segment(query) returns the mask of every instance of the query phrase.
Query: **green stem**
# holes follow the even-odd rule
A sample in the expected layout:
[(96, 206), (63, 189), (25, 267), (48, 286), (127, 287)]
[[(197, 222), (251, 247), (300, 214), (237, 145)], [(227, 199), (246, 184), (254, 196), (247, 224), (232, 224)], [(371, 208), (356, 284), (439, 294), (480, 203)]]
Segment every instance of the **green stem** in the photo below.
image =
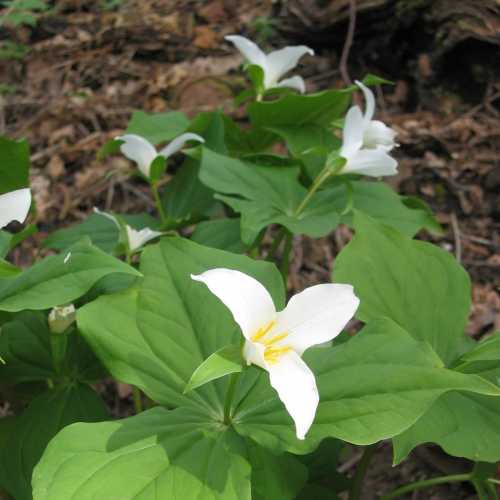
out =
[(229, 426), (231, 422), (231, 408), (235, 392), (236, 386), (240, 373), (231, 374), (226, 393), (226, 396), (224, 406), (224, 423)]
[(332, 174), (332, 170), (326, 166), (316, 178), (310, 188), (308, 192), (302, 201), (297, 208), (294, 215), (297, 216), (301, 214), (313, 196), (316, 192), (321, 186)]
[(460, 474), (444, 476), (439, 477), (426, 480), (418, 481), (406, 485), (393, 491), (390, 494), (382, 496), (380, 500), (389, 500), (400, 496), (406, 493), (422, 489), (441, 484), (449, 483), (454, 482), (464, 482), (472, 480), (472, 476), (469, 472), (464, 474)]
[(377, 447), (376, 444), (365, 447), (361, 460), (358, 465), (356, 469), (355, 474), (353, 478), (349, 494), (349, 500), (360, 500), (361, 498), (363, 482), (365, 476), (368, 469), (368, 466), (376, 452)]
[(290, 254), (292, 247), (293, 240), (293, 236), (291, 232), (287, 231), (285, 243), (281, 264), (281, 272), (284, 282), (286, 290), (287, 284), (288, 274), (289, 268)]
[(156, 183), (152, 183), (151, 188), (154, 198), (157, 210), (161, 220), (162, 226), (164, 226), (167, 222), (167, 217), (159, 194), (158, 187)]
[(499, 485), (500, 485), (500, 480), (499, 480), (492, 478), (488, 478), (487, 481), (494, 484)]
[(278, 248), (286, 233), (286, 229), (283, 227), (281, 227), (274, 239), (269, 250), (266, 260), (271, 261), (272, 261)]
[(140, 414), (143, 410), (142, 397), (141, 391), (137, 387), (133, 386), (132, 391), (134, 406), (136, 414)]

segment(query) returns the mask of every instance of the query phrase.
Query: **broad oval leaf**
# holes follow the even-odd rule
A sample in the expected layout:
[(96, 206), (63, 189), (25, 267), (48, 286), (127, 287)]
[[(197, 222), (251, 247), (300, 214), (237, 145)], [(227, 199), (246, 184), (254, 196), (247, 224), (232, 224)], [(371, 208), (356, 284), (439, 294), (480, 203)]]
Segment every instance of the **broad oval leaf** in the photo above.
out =
[(13, 312), (20, 311), (24, 309), (41, 310), (73, 301), (84, 294), (98, 281), (105, 276), (114, 273), (121, 273), (140, 276), (139, 272), (132, 267), (105, 253), (93, 246), (87, 241), (83, 240), (69, 248), (65, 253), (48, 257), (29, 268), (13, 278), (0, 280), (0, 310)]
[(155, 500), (166, 499), (179, 500), (199, 498), (205, 500), (251, 500), (250, 471), (244, 440), (231, 429), (211, 422), (205, 414), (183, 409), (168, 411), (162, 408), (153, 408), (134, 417), (119, 421), (96, 424), (76, 424), (65, 429), (51, 442), (33, 474), (33, 500), (86, 500), (92, 498), (111, 500)]

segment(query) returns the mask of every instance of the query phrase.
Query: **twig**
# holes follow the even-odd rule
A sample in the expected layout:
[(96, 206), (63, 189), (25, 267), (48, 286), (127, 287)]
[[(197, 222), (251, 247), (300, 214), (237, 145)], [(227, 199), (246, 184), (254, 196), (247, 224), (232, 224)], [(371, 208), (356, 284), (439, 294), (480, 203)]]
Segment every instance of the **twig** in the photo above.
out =
[(349, 55), (350, 50), (353, 42), (356, 20), (356, 0), (349, 0), (349, 19), (348, 30), (342, 52), (339, 66), (340, 72), (344, 81), (347, 86), (351, 85), (352, 83), (347, 67), (347, 63)]
[(462, 247), (461, 243), (460, 230), (457, 219), (456, 214), (452, 211), (450, 219), (453, 232), (455, 247), (455, 255), (456, 259), (460, 264), (462, 256)]

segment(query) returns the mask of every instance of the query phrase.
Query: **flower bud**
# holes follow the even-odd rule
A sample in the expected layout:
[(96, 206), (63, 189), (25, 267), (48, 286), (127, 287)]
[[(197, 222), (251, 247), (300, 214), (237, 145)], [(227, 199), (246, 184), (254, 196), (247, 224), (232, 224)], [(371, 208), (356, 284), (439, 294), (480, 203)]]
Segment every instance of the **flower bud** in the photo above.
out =
[(71, 305), (58, 306), (54, 307), (49, 314), (48, 321), (50, 331), (54, 334), (61, 334), (65, 332), (71, 324), (75, 322), (76, 316), (76, 311), (74, 305), (70, 304)]

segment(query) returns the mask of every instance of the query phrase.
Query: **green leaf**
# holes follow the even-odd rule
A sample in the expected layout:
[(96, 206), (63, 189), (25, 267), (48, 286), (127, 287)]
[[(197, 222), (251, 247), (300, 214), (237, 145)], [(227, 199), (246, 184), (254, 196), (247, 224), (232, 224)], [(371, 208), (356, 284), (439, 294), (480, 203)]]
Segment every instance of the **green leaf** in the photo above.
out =
[(205, 214), (211, 209), (215, 202), (213, 191), (199, 181), (199, 161), (192, 158), (187, 157), (177, 173), (164, 189), (162, 196), (163, 204), (167, 216), (175, 221), (180, 221)]
[(9, 278), (15, 276), (21, 272), (21, 269), (8, 262), (3, 259), (0, 258), (0, 279), (3, 278)]
[(260, 231), (271, 223), (282, 224), (295, 234), (303, 233), (313, 237), (325, 236), (338, 224), (339, 216), (331, 207), (331, 203), (320, 191), (301, 214), (296, 215), (297, 208), (308, 192), (298, 181), (299, 169), (292, 167), (270, 167), (252, 164), (218, 154), (204, 147), (200, 171), (200, 178), (202, 182), (218, 192), (238, 196), (216, 196), (242, 214), (241, 223), (243, 243), (251, 244)]
[(60, 229), (51, 234), (44, 240), (43, 245), (48, 248), (59, 250), (64, 250), (81, 240), (83, 237), (88, 236), (95, 246), (107, 253), (112, 253), (118, 243), (119, 235), (119, 231), (116, 225), (109, 218), (96, 214), (91, 214), (84, 222), (62, 229)]
[(394, 82), (383, 78), (373, 74), (369, 73), (363, 78), (362, 83), (367, 86), (371, 86), (385, 84), (394, 85)]
[(184, 391), (186, 393), (203, 385), (209, 382), (230, 374), (241, 372), (245, 364), (241, 350), (242, 350), (241, 343), (226, 346), (215, 352), (199, 365), (192, 375)]
[(328, 126), (336, 119), (342, 116), (346, 110), (350, 102), (352, 89), (343, 90), (329, 90), (314, 94), (303, 95), (289, 94), (275, 101), (267, 102), (254, 102), (248, 105), (247, 109), (252, 125), (259, 127), (290, 126), (297, 126), (309, 124)]
[(12, 140), (4, 136), (0, 136), (0, 194), (28, 187), (29, 185), (29, 178), (30, 156), (29, 145), (26, 140)]
[(140, 500), (166, 498), (173, 500), (195, 499), (212, 500), (251, 500), (250, 466), (246, 457), (245, 442), (231, 429), (213, 422), (204, 414), (183, 409), (168, 411), (162, 408), (154, 408), (136, 416), (121, 421), (96, 424), (77, 424), (64, 429), (49, 445), (33, 474), (34, 500), (85, 500), (91, 498), (102, 498), (108, 500)]
[(8, 232), (3, 230), (0, 230), (0, 258), (5, 258), (9, 251), (10, 247), (10, 243), (12, 239), (12, 235)]
[[(350, 181), (349, 184), (344, 183), (325, 189), (330, 195), (331, 203), (339, 212), (343, 212), (349, 202), (349, 196), (348, 185), (352, 190), (352, 208), (356, 209), (375, 219), (400, 231), (407, 236), (413, 236), (420, 230), (424, 228), (434, 233), (441, 233), (441, 228), (426, 205), (414, 205), (408, 206), (407, 198), (399, 196), (391, 187), (382, 182), (358, 181)], [(351, 226), (353, 225), (353, 214), (350, 212), (342, 217), (342, 222)]]
[(252, 83), (253, 88), (257, 94), (262, 94), (265, 88), (264, 85), (264, 78), (265, 80), (264, 70), (258, 65), (251, 64), (246, 67), (247, 74)]
[(127, 127), (126, 133), (139, 135), (155, 145), (165, 141), (169, 141), (185, 132), (189, 125), (189, 121), (183, 112), (174, 111), (163, 113), (149, 114), (142, 111), (134, 111)]
[(287, 454), (276, 455), (267, 450), (249, 441), (247, 442), (249, 458), (252, 469), (252, 500), (292, 500), (296, 498), (298, 493), (306, 483), (307, 477), (307, 468), (298, 460), (293, 455)]
[(13, 431), (5, 445), (0, 451), (0, 457), (5, 473), (6, 479), (5, 488), (18, 500), (32, 500), (31, 476), (33, 469), (39, 460), (48, 443), (56, 434), (59, 430), (74, 422), (93, 422), (104, 420), (108, 416), (104, 404), (97, 394), (86, 385), (77, 384), (44, 393), (35, 399), (29, 406), (16, 420)]
[(408, 331), (415, 339), (427, 341), (447, 366), (463, 353), (464, 331), (470, 308), (470, 281), (465, 271), (450, 254), (436, 246), (425, 242), (411, 240), (395, 230), (376, 222), (360, 212), (356, 212), (354, 223), (356, 234), (350, 244), (346, 246), (336, 259), (333, 275), (334, 281), (353, 284), (361, 302), (357, 317), (366, 323), (381, 317), (389, 317)]
[(49, 333), (46, 315), (42, 313), (26, 311), (16, 315), (14, 319), (2, 325), (0, 337), (0, 356), (6, 363), (0, 365), (0, 379), (4, 382), (15, 383), (42, 380), (47, 380), (55, 375), (52, 360), (49, 337)]
[[(242, 129), (227, 116), (223, 116), (225, 131), (225, 142), (230, 155), (237, 156), (260, 153), (268, 148), (268, 147), (279, 139), (277, 135), (259, 127), (253, 127), (249, 129)], [(222, 152), (214, 149), (210, 148), (218, 152)]]
[(162, 177), (166, 170), (167, 164), (167, 160), (163, 155), (159, 155), (155, 157), (150, 166), (150, 175), (149, 179), (151, 183), (155, 183)]
[(41, 310), (73, 301), (84, 294), (99, 280), (105, 276), (114, 273), (122, 273), (136, 276), (140, 276), (139, 272), (132, 267), (108, 255), (91, 245), (88, 241), (83, 240), (68, 249), (64, 254), (48, 257), (29, 268), (16, 277), (0, 281), (0, 310), (15, 312), (25, 309)]
[(146, 247), (142, 255), (141, 267), (144, 277), (138, 292), (134, 290), (119, 295), (102, 297), (80, 309), (77, 314), (78, 326), (93, 349), (115, 378), (139, 387), (154, 400), (163, 404), (175, 406), (193, 404), (203, 408), (209, 407), (217, 414), (222, 413), (225, 379), (205, 386), (186, 395), (183, 392), (194, 371), (208, 357), (223, 346), (241, 341), (241, 336), (230, 313), (219, 300), (190, 278), (190, 274), (198, 274), (215, 267), (225, 267), (239, 270), (253, 276), (264, 284), (274, 296), (277, 306), (282, 307), (284, 300), (284, 294), (281, 276), (275, 266), (266, 262), (252, 260), (247, 257), (205, 247), (185, 239), (174, 237), (166, 237), (159, 244)]
[(241, 242), (241, 232), (240, 230), (241, 222), (239, 218), (226, 218), (207, 221), (203, 221), (198, 223), (191, 237), (191, 240), (206, 246), (228, 251), (235, 253), (244, 253), (248, 247)]
[(315, 420), (305, 442), (296, 440), (291, 420), (272, 390), (266, 376), (247, 377), (240, 385), (234, 401), (233, 420), (236, 430), (275, 452), (282, 450), (298, 453), (310, 452), (318, 442), (326, 437), (335, 437), (354, 444), (367, 445), (399, 434), (417, 421), (442, 394), (455, 390), (475, 392), (479, 394), (500, 396), (500, 388), (476, 375), (467, 375), (445, 368), (439, 358), (425, 342), (418, 342), (407, 332), (386, 317), (372, 322), (348, 341), (331, 349), (325, 348), (309, 349), (303, 358), (316, 375), (320, 400)]
[(467, 373), (477, 373), (500, 368), (500, 331), (476, 344), (474, 348), (464, 354), (456, 363), (455, 369)]
[(394, 463), (399, 464), (417, 445), (425, 443), (436, 443), (448, 453), (453, 456), (462, 457), (475, 461), (498, 462), (500, 458), (500, 424), (498, 416), (500, 412), (500, 398), (467, 393), (450, 393), (440, 397), (430, 410), (411, 427), (401, 434), (393, 438), (394, 448)]

